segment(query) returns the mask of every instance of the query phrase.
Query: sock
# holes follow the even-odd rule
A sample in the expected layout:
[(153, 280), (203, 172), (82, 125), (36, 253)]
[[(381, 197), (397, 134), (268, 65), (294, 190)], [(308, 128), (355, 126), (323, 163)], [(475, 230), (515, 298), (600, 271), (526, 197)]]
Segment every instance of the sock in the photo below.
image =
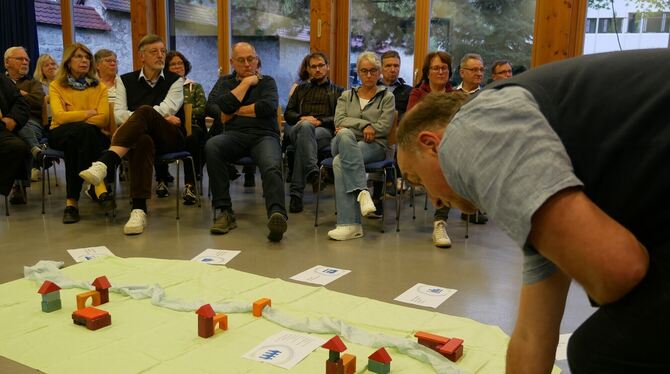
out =
[(71, 198), (67, 198), (66, 202), (66, 206), (72, 206), (76, 208), (78, 205), (78, 201), (75, 199)]
[(133, 198), (132, 201), (132, 205), (133, 209), (140, 209), (144, 211), (146, 214), (147, 210), (146, 199), (138, 198)]
[(115, 171), (116, 167), (117, 167), (121, 160), (119, 156), (114, 152), (109, 150), (107, 150), (102, 156), (99, 160), (100, 161), (104, 163), (107, 167), (107, 173), (108, 175), (112, 173), (112, 171)]
[(95, 193), (97, 197), (100, 197), (102, 193), (107, 193), (108, 191), (106, 187), (105, 183), (104, 181), (99, 184), (95, 186)]

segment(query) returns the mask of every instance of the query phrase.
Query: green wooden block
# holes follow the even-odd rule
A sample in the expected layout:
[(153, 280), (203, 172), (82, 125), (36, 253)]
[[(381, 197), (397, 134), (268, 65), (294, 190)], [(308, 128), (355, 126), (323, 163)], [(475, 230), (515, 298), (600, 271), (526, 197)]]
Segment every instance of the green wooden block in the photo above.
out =
[(56, 300), (48, 301), (42, 301), (42, 311), (48, 313), (53, 311), (60, 310), (62, 307), (60, 298)]
[(385, 364), (369, 359), (368, 364), (368, 370), (375, 373), (380, 374), (386, 374), (390, 372), (390, 362), (389, 364)]
[(340, 358), (340, 353), (336, 351), (330, 350), (329, 353), (329, 360), (333, 362), (337, 362)]
[(55, 291), (50, 293), (42, 295), (42, 300), (43, 302), (47, 302), (56, 300), (60, 300), (60, 293), (59, 291)]

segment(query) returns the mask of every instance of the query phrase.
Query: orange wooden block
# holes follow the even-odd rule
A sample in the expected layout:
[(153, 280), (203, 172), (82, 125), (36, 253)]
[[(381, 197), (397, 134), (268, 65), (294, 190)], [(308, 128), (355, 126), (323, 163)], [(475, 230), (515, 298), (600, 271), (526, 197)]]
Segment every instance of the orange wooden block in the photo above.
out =
[(219, 329), (224, 330), (224, 331), (228, 329), (228, 318), (226, 314), (220, 313), (222, 314), (217, 314), (213, 319), (213, 324), (215, 330), (217, 325), (218, 324)]
[(86, 302), (88, 298), (92, 298), (92, 305), (97, 306), (101, 305), (101, 297), (98, 291), (93, 290), (76, 295), (77, 309), (80, 310), (86, 308)]
[(344, 370), (344, 374), (355, 374), (356, 372), (356, 356), (349, 354), (343, 354), (341, 359), (342, 359)]
[(253, 303), (253, 315), (257, 317), (261, 317), (262, 315), (262, 311), (266, 305), (271, 307), (271, 299), (267, 298), (261, 298)]

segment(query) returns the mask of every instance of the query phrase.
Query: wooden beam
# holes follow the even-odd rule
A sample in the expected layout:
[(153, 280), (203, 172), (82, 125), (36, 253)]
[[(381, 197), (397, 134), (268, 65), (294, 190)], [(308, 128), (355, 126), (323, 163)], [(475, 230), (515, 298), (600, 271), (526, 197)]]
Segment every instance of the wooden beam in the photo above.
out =
[(133, 70), (137, 70), (142, 66), (137, 53), (139, 42), (144, 36), (156, 32), (155, 15), (156, 11), (155, 2), (154, 0), (130, 0), (131, 33), (132, 37), (133, 65)]
[[(331, 61), (331, 67), (336, 64), (334, 60), (335, 56), (335, 32), (336, 28), (335, 19), (336, 9), (334, 1), (326, 0), (312, 0), (310, 3), (310, 52), (321, 52), (327, 55)], [(330, 79), (334, 80), (334, 69), (330, 69)]]
[(587, 6), (587, 0), (564, 0), (562, 1), (536, 1), (536, 8), (533, 46), (531, 63), (532, 67), (580, 55), (583, 53), (583, 45), (585, 30), (585, 22)]
[(349, 88), (349, 68), (350, 24), (350, 1), (346, 0), (336, 1), (335, 26), (335, 47), (334, 56), (331, 56), (331, 68), (334, 72), (333, 82), (345, 88)]
[(75, 39), (74, 32), (74, 26), (73, 5), (72, 0), (61, 0), (61, 19), (62, 29), (63, 49), (64, 49), (73, 44)]
[(230, 0), (217, 0), (217, 18), (218, 22), (217, 31), (218, 60), (219, 66), (219, 76), (230, 74), (231, 70), (230, 60), (231, 56), (232, 33), (231, 26), (231, 7)]
[(414, 52), (414, 62), (413, 85), (416, 85), (421, 78), (421, 69), (425, 57), (429, 52), (429, 43), (431, 4), (431, 0), (417, 0), (416, 3), (415, 29)]
[(167, 31), (168, 30), (167, 23), (168, 7), (167, 0), (155, 0), (155, 10), (156, 8), (155, 17), (155, 26), (156, 24), (155, 32), (165, 43), (167, 48), (168, 44), (168, 39), (169, 35)]

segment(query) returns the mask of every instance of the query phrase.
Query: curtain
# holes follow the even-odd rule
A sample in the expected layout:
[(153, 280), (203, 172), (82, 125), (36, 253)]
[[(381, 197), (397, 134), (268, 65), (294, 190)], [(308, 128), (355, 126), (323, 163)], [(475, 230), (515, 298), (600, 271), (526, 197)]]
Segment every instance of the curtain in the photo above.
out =
[(0, 51), (4, 56), (4, 51), (11, 46), (21, 46), (25, 47), (31, 60), (29, 75), (32, 75), (36, 63), (39, 56), (39, 49), (38, 42), (34, 0), (0, 0)]

